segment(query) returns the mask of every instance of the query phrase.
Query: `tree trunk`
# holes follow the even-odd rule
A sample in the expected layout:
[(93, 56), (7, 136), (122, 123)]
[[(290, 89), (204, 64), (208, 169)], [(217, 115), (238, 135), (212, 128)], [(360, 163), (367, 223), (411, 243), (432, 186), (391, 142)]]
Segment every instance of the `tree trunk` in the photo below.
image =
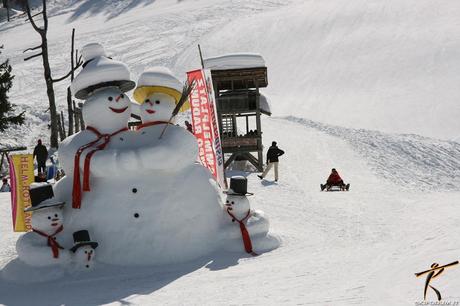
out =
[(74, 111), (72, 105), (72, 99), (70, 87), (68, 87), (67, 90), (67, 99), (68, 117), (68, 136), (72, 135), (73, 134), (74, 124)]
[(48, 101), (49, 99), (50, 119), (51, 132), (50, 139), (50, 147), (58, 149), (58, 128), (57, 124), (58, 116), (57, 112), (54, 92), (53, 81), (52, 79), (48, 56), (48, 48), (47, 43), (46, 33), (41, 33), (42, 47), (42, 56), (44, 71), (44, 75), (47, 89)]

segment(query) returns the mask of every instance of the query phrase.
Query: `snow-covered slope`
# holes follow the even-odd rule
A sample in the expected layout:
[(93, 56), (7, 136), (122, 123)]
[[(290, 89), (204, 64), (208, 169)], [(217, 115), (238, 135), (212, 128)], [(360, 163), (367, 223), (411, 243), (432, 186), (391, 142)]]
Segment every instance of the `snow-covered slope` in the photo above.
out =
[[(358, 0), (349, 1), (328, 0), (324, 1), (297, 1), (279, 9), (253, 17), (236, 20), (202, 38), (202, 45), (205, 55), (212, 56), (231, 51), (248, 51), (261, 53), (267, 62), (270, 86), (265, 90), (275, 102), (273, 106), (274, 113), (281, 115), (293, 115), (335, 125), (400, 133), (412, 133), (438, 138), (459, 140), (460, 123), (457, 119), (460, 114), (460, 93), (458, 86), (460, 67), (460, 59), (457, 55), (460, 45), (459, 39), (460, 23), (457, 17), (460, 13), (460, 3), (432, 1), (400, 0), (380, 1)], [(177, 67), (183, 67), (196, 56), (195, 50), (190, 50), (178, 60)]]
[[(13, 305), (47, 305), (54, 304), (77, 305), (99, 304), (168, 305), (281, 305), (311, 304), (316, 305), (407, 305), (422, 300), (424, 280), (415, 278), (414, 273), (427, 269), (432, 262), (449, 263), (458, 259), (459, 242), (453, 234), (460, 219), (455, 213), (460, 196), (458, 192), (423, 192), (404, 190), (375, 174), (369, 166), (372, 155), (363, 155), (355, 150), (356, 143), (352, 144), (326, 129), (284, 119), (267, 119), (263, 122), (267, 139), (277, 139), (286, 153), (281, 162), (279, 185), (272, 182), (272, 174), (263, 183), (253, 174), (249, 175), (249, 191), (256, 193), (251, 199), (252, 206), (264, 210), (270, 218), (273, 231), (280, 234), (283, 241), (281, 248), (257, 257), (248, 257), (243, 254), (214, 254), (186, 264), (145, 269), (126, 269), (100, 265), (90, 274), (77, 275), (59, 282), (48, 282), (30, 285), (26, 295), (21, 293), (25, 285), (0, 281), (0, 304)], [(14, 243), (18, 235), (11, 232), (8, 194), (0, 194), (0, 232), (2, 239), (0, 266), (4, 266), (15, 257)], [(433, 285), (442, 292), (446, 300), (458, 301), (460, 281), (458, 269), (454, 268), (445, 272)], [(319, 186), (333, 166), (339, 169), (344, 179), (353, 185), (349, 193), (320, 193)], [(396, 158), (391, 151), (382, 151), (382, 157), (388, 160)], [(429, 299), (436, 298), (431, 291)]]
[[(303, 304), (326, 305), (407, 305), (422, 300), (424, 279), (415, 278), (414, 273), (427, 269), (434, 262), (445, 264), (459, 259), (458, 215), (460, 164), (459, 81), (460, 59), (457, 55), (460, 4), (433, 0), (407, 1), (274, 0), (94, 1), (55, 0), (51, 6), (54, 16), (50, 20), (50, 48), (54, 76), (67, 72), (72, 26), (77, 29), (77, 46), (97, 40), (103, 44), (110, 55), (128, 64), (135, 79), (148, 66), (164, 65), (179, 74), (200, 66), (196, 45), (200, 43), (206, 57), (232, 52), (256, 52), (262, 54), (268, 67), (269, 85), (263, 92), (269, 97), (274, 118), (263, 118), (264, 144), (276, 140), (286, 152), (280, 162), (281, 182), (261, 181), (253, 174), (249, 175), (249, 191), (254, 192), (252, 205), (265, 211), (270, 218), (274, 232), (281, 234), (283, 244), (279, 249), (255, 258), (239, 254), (214, 254), (188, 264), (147, 269), (127, 269), (101, 265), (89, 275), (78, 275), (58, 283), (46, 282), (29, 286), (0, 281), (0, 305), (86, 305), (90, 304), (179, 305), (213, 305), (244, 304), (258, 305)], [(18, 22), (0, 25), (0, 39), (17, 75), (10, 99), (28, 112), (28, 125), (1, 135), (0, 142), (34, 143), (37, 137), (46, 135), (47, 101), (42, 79), (40, 60), (23, 62), (22, 50), (35, 45), (38, 38), (29, 25)], [(5, 269), (16, 256), (14, 245), (19, 235), (11, 232), (8, 194), (0, 194), (0, 268)], [(446, 301), (460, 301), (460, 268), (452, 268), (432, 282)], [(336, 167), (352, 187), (349, 193), (319, 193), (319, 187), (332, 167)], [(56, 85), (59, 104), (64, 110), (66, 82)], [(430, 290), (429, 299), (435, 300), (434, 293)]]

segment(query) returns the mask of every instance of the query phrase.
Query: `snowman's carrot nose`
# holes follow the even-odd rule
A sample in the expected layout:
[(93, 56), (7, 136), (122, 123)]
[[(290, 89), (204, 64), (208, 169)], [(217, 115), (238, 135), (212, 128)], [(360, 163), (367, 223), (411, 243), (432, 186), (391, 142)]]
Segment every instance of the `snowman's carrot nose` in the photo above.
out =
[(116, 97), (115, 101), (116, 100), (117, 103), (119, 100), (120, 99), (124, 96), (122, 95), (118, 95), (120, 96)]

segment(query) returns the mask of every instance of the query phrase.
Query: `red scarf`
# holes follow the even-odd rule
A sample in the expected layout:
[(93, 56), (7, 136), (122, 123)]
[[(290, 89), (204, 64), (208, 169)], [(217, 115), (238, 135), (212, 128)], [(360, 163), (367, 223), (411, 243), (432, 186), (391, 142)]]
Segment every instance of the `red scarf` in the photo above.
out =
[(151, 121), (153, 122), (142, 123), (141, 125), (137, 126), (136, 130), (139, 130), (145, 127), (157, 125), (162, 124), (172, 124), (172, 123), (164, 121)]
[[(90, 191), (90, 185), (89, 181), (90, 171), (90, 165), (91, 159), (95, 152), (102, 150), (106, 147), (109, 142), (111, 137), (121, 132), (128, 130), (127, 126), (111, 134), (102, 134), (96, 129), (88, 125), (87, 130), (91, 131), (96, 134), (97, 138), (93, 141), (80, 147), (77, 151), (74, 158), (74, 176), (73, 180), (72, 203), (72, 207), (77, 209), (81, 208), (82, 194), (80, 179), (80, 157), (83, 152), (87, 149), (95, 146), (93, 150), (88, 153), (85, 158), (83, 176), (83, 191)], [(102, 143), (95, 145), (102, 139), (103, 139)]]
[(63, 225), (61, 225), (53, 234), (49, 235), (48, 235), (45, 233), (38, 230), (32, 228), (33, 232), (34, 232), (42, 236), (47, 238), (47, 245), (51, 247), (54, 259), (59, 257), (59, 249), (65, 249), (56, 241), (54, 236), (56, 235), (63, 230)]
[(244, 222), (250, 217), (250, 210), (248, 210), (247, 215), (239, 221), (230, 211), (230, 207), (227, 208), (227, 213), (232, 217), (232, 221), (236, 221), (239, 223), (243, 241), (245, 249), (246, 252), (254, 256), (255, 256), (259, 255), (257, 254), (253, 251), (252, 246), (251, 239)]

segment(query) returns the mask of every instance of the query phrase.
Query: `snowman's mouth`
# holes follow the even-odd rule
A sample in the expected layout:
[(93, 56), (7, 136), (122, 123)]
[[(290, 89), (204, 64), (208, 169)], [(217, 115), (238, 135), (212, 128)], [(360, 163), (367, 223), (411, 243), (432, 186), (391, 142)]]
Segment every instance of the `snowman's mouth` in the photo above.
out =
[(127, 110), (128, 107), (121, 108), (117, 109), (118, 108), (109, 107), (110, 109), (111, 110), (116, 113), (122, 113)]
[(147, 109), (146, 112), (150, 114), (154, 114), (156, 111), (155, 110)]

